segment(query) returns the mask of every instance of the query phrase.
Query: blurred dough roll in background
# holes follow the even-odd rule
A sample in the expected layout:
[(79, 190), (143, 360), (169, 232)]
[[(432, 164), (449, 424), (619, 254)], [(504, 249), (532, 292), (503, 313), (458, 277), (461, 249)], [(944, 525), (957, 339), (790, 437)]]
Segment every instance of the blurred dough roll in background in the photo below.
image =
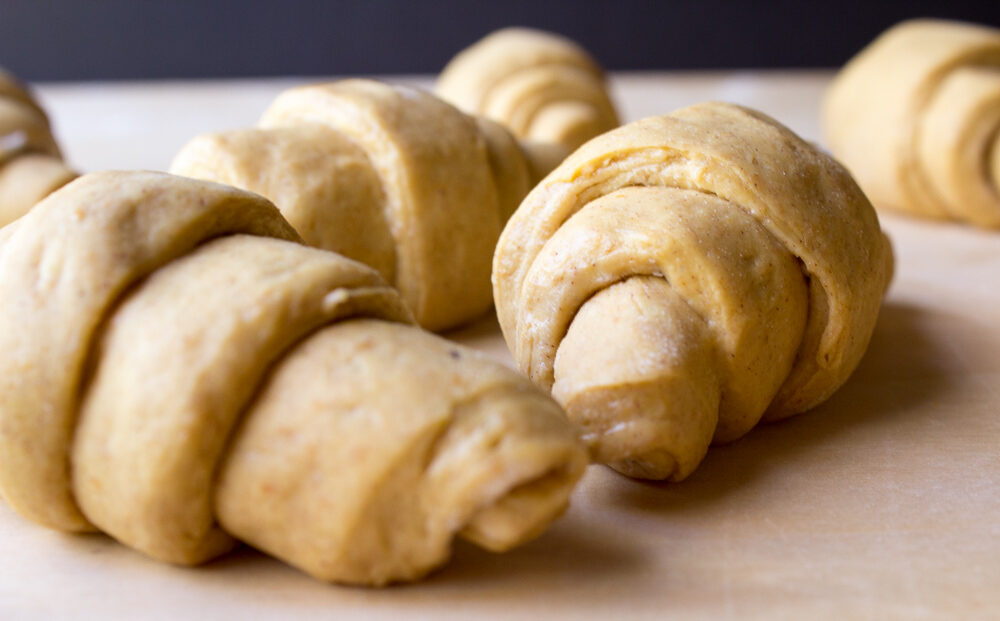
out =
[(47, 116), (25, 87), (4, 70), (0, 68), (0, 226), (4, 226), (24, 214), (39, 200), (54, 190), (76, 177), (76, 173), (68, 168), (62, 160), (60, 150), (53, 136)]
[[(491, 306), (490, 263), (497, 238), (510, 214), (533, 186), (581, 142), (619, 124), (599, 68), (578, 46), (554, 34), (514, 29), (498, 32), (456, 57), (440, 78), (439, 97), (417, 89), (358, 79), (294, 88), (279, 95), (254, 128), (197, 136), (178, 153), (171, 166), (172, 173), (230, 184), (269, 197), (308, 244), (335, 251), (373, 267), (399, 290), (421, 326), (440, 332), (482, 316)], [(467, 110), (465, 114), (445, 99)]]
[(493, 249), (504, 223), (533, 184), (559, 162), (548, 150), (520, 144), (504, 127), (486, 119), (469, 116), (435, 96), (414, 88), (357, 79), (288, 89), (274, 101), (255, 128), (199, 136), (188, 143), (173, 160), (171, 173), (221, 182), (260, 193), (273, 201), (308, 244), (338, 252), (375, 268), (399, 290), (421, 326), (442, 331), (477, 318), (491, 308), (490, 265)]
[(594, 139), (572, 154), (530, 193), (503, 231), (494, 260), (494, 289), (500, 326), (520, 368), (564, 405), (571, 420), (580, 424), (597, 460), (633, 477), (679, 480), (692, 473), (711, 443), (735, 440), (763, 420), (780, 419), (814, 407), (830, 396), (851, 375), (867, 347), (892, 270), (891, 248), (867, 199), (843, 167), (773, 120), (755, 111), (728, 104), (706, 103), (626, 125)]
[(374, 585), (417, 578), (447, 560), (454, 535), (499, 552), (540, 534), (563, 510), (587, 462), (587, 453), (556, 403), (522, 376), (474, 352), (417, 328), (399, 296), (373, 269), (336, 254), (305, 246), (273, 205), (260, 196), (218, 184), (157, 173), (105, 172), (83, 176), (50, 195), (14, 224), (0, 230), (0, 323), (18, 328), (0, 331), (0, 483), (5, 501), (21, 515), (49, 527), (67, 531), (100, 530), (155, 559), (178, 564), (203, 563), (243, 540), (323, 580)]
[(602, 70), (586, 51), (570, 40), (555, 34), (524, 28), (506, 28), (493, 33), (458, 54), (444, 69), (438, 79), (436, 93), (469, 113), (485, 116), (508, 127), (517, 137), (535, 142), (561, 145), (568, 153), (584, 142), (619, 125), (619, 119), (607, 88)]
[(832, 84), (823, 103), (822, 120), (826, 141), (835, 156), (851, 170), (875, 205), (925, 217), (960, 220), (984, 227), (1000, 228), (1000, 29), (964, 23), (932, 20), (915, 20), (901, 23), (885, 32), (845, 65)]

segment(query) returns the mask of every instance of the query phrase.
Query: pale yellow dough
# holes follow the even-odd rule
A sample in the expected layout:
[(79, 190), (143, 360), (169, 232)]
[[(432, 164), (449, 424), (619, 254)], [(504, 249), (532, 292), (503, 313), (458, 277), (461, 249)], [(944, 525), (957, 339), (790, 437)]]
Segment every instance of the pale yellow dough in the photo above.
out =
[(437, 82), (436, 93), (469, 113), (485, 116), (506, 126), (520, 138), (538, 143), (560, 145), (568, 153), (586, 141), (619, 125), (618, 115), (608, 91), (602, 70), (586, 51), (570, 40), (556, 34), (525, 28), (506, 28), (493, 33), (456, 55), (443, 70)]
[(0, 227), (8, 224), (27, 212), (42, 197), (76, 177), (76, 173), (66, 166), (53, 136), (47, 116), (28, 91), (11, 75), (0, 69)]
[(587, 463), (587, 452), (557, 404), (519, 375), (471, 351), (417, 329), (397, 292), (370, 268), (336, 254), (305, 246), (273, 205), (260, 196), (226, 186), (159, 173), (109, 172), (86, 175), (55, 192), (14, 224), (0, 231), (0, 321), (17, 328), (0, 331), (0, 487), (7, 502), (23, 516), (50, 527), (73, 531), (97, 529), (154, 558), (178, 564), (197, 564), (224, 552), (241, 539), (323, 580), (374, 585), (417, 578), (445, 561), (456, 533), (492, 550), (504, 550), (538, 534), (561, 512)]
[(990, 228), (1000, 227), (1000, 29), (942, 20), (912, 20), (891, 27), (846, 64), (834, 80), (824, 99), (822, 117), (825, 139), (834, 155), (846, 164), (875, 205), (925, 217), (955, 219)]
[(529, 194), (501, 234), (494, 260), (494, 290), (501, 327), (520, 368), (564, 405), (571, 419), (581, 425), (597, 459), (633, 477), (680, 480), (692, 472), (713, 440), (721, 443), (742, 436), (762, 418), (774, 420), (807, 410), (829, 397), (850, 375), (867, 347), (892, 270), (891, 249), (869, 202), (842, 167), (769, 117), (738, 106), (708, 102), (630, 124), (593, 139), (568, 158)]
[(171, 166), (172, 173), (230, 184), (262, 194), (272, 200), (308, 244), (332, 250), (372, 266), (399, 290), (421, 326), (433, 330), (445, 330), (480, 316), (492, 306), (489, 276), (492, 251), (504, 222), (532, 185), (557, 163), (542, 149), (524, 149), (502, 126), (468, 116), (430, 94), (414, 89), (358, 79), (294, 88), (280, 95), (265, 113), (256, 128), (197, 136), (178, 153)]

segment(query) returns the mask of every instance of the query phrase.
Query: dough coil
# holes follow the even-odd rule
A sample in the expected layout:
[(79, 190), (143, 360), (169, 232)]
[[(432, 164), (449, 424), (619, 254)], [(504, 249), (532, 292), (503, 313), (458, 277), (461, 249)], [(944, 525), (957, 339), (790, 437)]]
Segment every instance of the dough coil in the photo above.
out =
[(734, 105), (708, 102), (630, 124), (593, 139), (570, 156), (531, 192), (507, 224), (496, 249), (493, 276), (498, 318), (519, 367), (565, 407), (571, 419), (581, 425), (596, 459), (634, 477), (680, 480), (695, 469), (712, 441), (725, 442), (742, 436), (761, 420), (777, 420), (811, 408), (825, 400), (850, 376), (866, 349), (892, 269), (891, 250), (869, 202), (842, 167), (769, 117)]
[(875, 205), (923, 217), (958, 220), (989, 228), (1000, 228), (1000, 29), (940, 20), (912, 20), (893, 26), (847, 63), (835, 79), (825, 96), (822, 116), (825, 136), (832, 153), (848, 166)]
[(561, 145), (569, 153), (587, 140), (616, 127), (620, 124), (601, 69), (588, 53), (571, 40), (548, 32), (524, 28), (506, 28), (493, 33), (456, 55), (443, 70), (437, 81), (436, 93), (469, 113), (484, 116), (505, 125), (519, 138), (537, 143)]
[(155, 559), (182, 564), (203, 563), (243, 540), (323, 580), (374, 585), (417, 578), (444, 562), (456, 533), (488, 549), (504, 550), (538, 534), (562, 511), (587, 462), (586, 452), (555, 402), (523, 378), (469, 350), (417, 329), (397, 293), (370, 268), (335, 254), (305, 246), (272, 204), (258, 196), (217, 184), (157, 173), (108, 172), (85, 175), (49, 196), (25, 216), (0, 232), (0, 339), (0, 488), (6, 501), (25, 518), (65, 531), (100, 530)]

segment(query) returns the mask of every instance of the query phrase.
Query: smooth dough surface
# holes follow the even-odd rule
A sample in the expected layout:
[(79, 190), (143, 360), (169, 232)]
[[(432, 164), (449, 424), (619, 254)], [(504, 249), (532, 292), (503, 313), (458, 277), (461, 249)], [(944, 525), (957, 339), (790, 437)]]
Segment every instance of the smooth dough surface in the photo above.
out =
[(923, 217), (955, 219), (990, 228), (1000, 227), (1000, 164), (995, 156), (1000, 149), (1000, 29), (943, 20), (911, 20), (890, 28), (845, 65), (830, 87), (823, 101), (822, 118), (825, 139), (834, 155), (844, 162), (877, 207), (898, 210)]
[(547, 32), (525, 28), (506, 28), (493, 33), (456, 55), (441, 72), (436, 87), (437, 94), (468, 112), (489, 118), (506, 126), (518, 137), (535, 143), (560, 145), (568, 153), (590, 139), (619, 125), (619, 120), (601, 69), (585, 50), (567, 38)]

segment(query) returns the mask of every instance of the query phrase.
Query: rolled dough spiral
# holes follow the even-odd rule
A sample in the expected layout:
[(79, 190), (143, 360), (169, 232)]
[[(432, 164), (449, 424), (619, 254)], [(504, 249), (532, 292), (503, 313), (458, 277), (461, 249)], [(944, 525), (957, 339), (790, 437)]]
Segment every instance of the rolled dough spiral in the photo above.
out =
[(262, 194), (274, 202), (308, 244), (332, 250), (376, 268), (386, 280), (397, 287), (421, 326), (433, 330), (444, 330), (480, 316), (492, 306), (489, 276), (492, 251), (505, 220), (536, 181), (555, 166), (548, 153), (525, 151), (508, 132), (495, 123), (465, 115), (452, 106), (421, 90), (358, 79), (294, 88), (279, 95), (255, 128), (204, 135), (191, 140), (174, 158), (172, 173), (225, 183)]
[(367, 584), (414, 579), (445, 561), (456, 533), (494, 551), (509, 548), (539, 533), (563, 510), (588, 455), (556, 403), (516, 373), (416, 327), (397, 293), (370, 268), (335, 254), (296, 243), (297, 235), (265, 198), (224, 186), (160, 173), (108, 172), (89, 174), (61, 188), (0, 234), (0, 339), (0, 482), (5, 500), (24, 517), (68, 532), (98, 529), (155, 559), (187, 565), (206, 561), (243, 540), (323, 580)]
[(437, 82), (436, 93), (471, 114), (481, 115), (505, 125), (519, 138), (539, 143), (561, 145), (568, 153), (587, 140), (616, 127), (620, 124), (601, 69), (585, 50), (569, 39), (547, 32), (524, 28), (506, 28), (493, 33), (456, 55), (443, 70)]
[(47, 116), (31, 95), (13, 76), (0, 69), (0, 226), (4, 226), (24, 214), (40, 199), (77, 176), (64, 163), (58, 146), (52, 134)]
[(826, 140), (834, 155), (845, 162), (875, 205), (925, 217), (960, 220), (983, 227), (1000, 228), (1000, 29), (942, 20), (916, 20), (904, 22), (886, 31), (848, 63), (837, 76), (825, 96), (822, 119)]
[(550, 390), (584, 431), (597, 459), (635, 477), (681, 480), (697, 466), (712, 441), (725, 442), (742, 436), (761, 419), (779, 419), (809, 409), (829, 397), (850, 375), (866, 349), (892, 269), (891, 250), (869, 202), (842, 167), (766, 115), (733, 105), (708, 102), (630, 124), (593, 139), (568, 158), (530, 193), (507, 224), (496, 249), (493, 276), (499, 322), (519, 367), (539, 385)]

